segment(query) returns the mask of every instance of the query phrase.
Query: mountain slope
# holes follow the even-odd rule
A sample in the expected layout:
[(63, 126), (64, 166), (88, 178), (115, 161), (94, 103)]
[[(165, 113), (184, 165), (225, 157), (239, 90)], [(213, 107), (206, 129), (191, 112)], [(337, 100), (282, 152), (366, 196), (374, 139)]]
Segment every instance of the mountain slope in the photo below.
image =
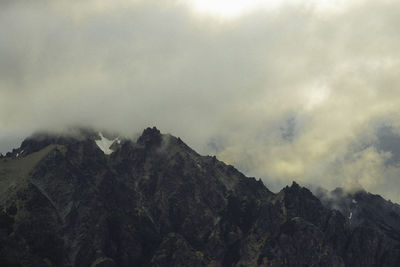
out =
[[(398, 239), (387, 242), (386, 234), (381, 231), (367, 235), (372, 244), (359, 247), (358, 239), (362, 238), (366, 229), (360, 226), (352, 226), (342, 213), (325, 205), (308, 190), (294, 183), (277, 194), (270, 192), (261, 181), (246, 177), (234, 168), (219, 161), (214, 157), (199, 155), (178, 138), (162, 134), (155, 128), (147, 128), (137, 140), (119, 139), (112, 135), (102, 135), (90, 130), (81, 130), (73, 136), (63, 136), (39, 134), (25, 140), (20, 147), (0, 159), (0, 266), (233, 266), (383, 266), (400, 266)], [(97, 144), (112, 144), (105, 148)], [(394, 227), (395, 235), (400, 232)]]
[[(324, 206), (341, 211), (341, 213), (345, 215), (352, 233), (348, 241), (349, 247), (346, 255), (348, 263), (356, 264), (356, 262), (370, 262), (377, 258), (381, 259), (378, 263), (384, 266), (393, 264), (400, 259), (400, 206), (385, 200), (380, 196), (369, 193), (363, 190), (357, 190), (353, 192), (347, 192), (340, 188), (338, 188), (330, 192), (319, 190), (316, 193), (321, 200)], [(357, 250), (374, 250), (376, 254), (363, 255)]]

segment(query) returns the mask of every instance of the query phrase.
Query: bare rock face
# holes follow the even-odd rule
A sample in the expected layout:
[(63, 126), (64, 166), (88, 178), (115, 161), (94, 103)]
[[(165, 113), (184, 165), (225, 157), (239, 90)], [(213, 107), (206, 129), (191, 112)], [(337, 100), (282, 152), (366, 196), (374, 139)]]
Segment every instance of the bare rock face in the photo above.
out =
[[(21, 146), (12, 153), (0, 158), (0, 266), (87, 266), (102, 267), (125, 266), (369, 266), (400, 266), (400, 216), (395, 204), (390, 203), (381, 198), (370, 201), (369, 195), (351, 196), (350, 203), (354, 197), (363, 208), (354, 213), (354, 222), (348, 218), (348, 195), (339, 196), (345, 203), (342, 209), (334, 209), (327, 198), (314, 196), (309, 190), (294, 183), (277, 194), (272, 193), (260, 181), (246, 177), (234, 168), (219, 161), (214, 157), (199, 155), (178, 138), (162, 134), (155, 128), (147, 128), (136, 142), (118, 138), (110, 147), (112, 153), (107, 155), (95, 142), (104, 136), (90, 130), (80, 131), (78, 135), (59, 136), (43, 134), (26, 139)], [(372, 216), (370, 211), (387, 208), (383, 216)]]
[[(369, 193), (362, 190), (358, 190), (351, 193), (346, 192), (339, 187), (331, 192), (326, 192), (320, 191), (316, 193), (321, 200), (324, 206), (328, 208), (334, 208), (340, 211), (345, 217), (349, 229), (349, 236), (344, 254), (344, 257), (347, 263), (352, 266), (394, 266), (400, 259), (400, 206), (385, 200), (380, 196)], [(371, 253), (365, 254), (361, 251), (370, 251)]]

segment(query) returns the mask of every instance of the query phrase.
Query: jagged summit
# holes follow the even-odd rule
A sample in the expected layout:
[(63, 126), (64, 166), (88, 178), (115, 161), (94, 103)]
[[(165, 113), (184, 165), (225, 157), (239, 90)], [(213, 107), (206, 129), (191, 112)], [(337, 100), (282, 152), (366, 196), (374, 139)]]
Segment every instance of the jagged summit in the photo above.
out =
[(150, 127), (145, 129), (140, 137), (138, 138), (137, 143), (137, 144), (142, 145), (146, 147), (156, 146), (160, 146), (161, 145), (163, 136), (162, 135), (160, 131), (155, 127), (151, 128)]
[[(212, 157), (199, 155), (180, 139), (168, 134), (162, 134), (156, 127), (145, 129), (140, 137), (135, 140), (95, 130), (84, 130), (72, 135), (39, 134), (26, 139), (20, 147), (7, 156), (0, 159), (0, 266), (257, 266), (399, 266), (400, 235), (397, 210), (393, 209), (382, 218), (368, 216), (368, 212), (356, 214), (368, 222), (355, 225), (348, 219), (347, 211), (339, 211), (322, 202), (307, 189), (294, 182), (276, 194), (268, 190), (261, 181), (246, 177), (235, 168)], [(354, 196), (358, 205), (373, 206), (373, 210), (383, 207), (392, 207), (384, 200), (366, 195)]]
[[(127, 138), (121, 136), (117, 133), (110, 133), (106, 131), (91, 128), (77, 127), (73, 127), (64, 132), (51, 132), (43, 131), (37, 132), (28, 137), (22, 142), (21, 146), (6, 154), (5, 157), (20, 157), (28, 155), (38, 151), (50, 145), (69, 145), (81, 142), (94, 142), (107, 156), (120, 147), (123, 142), (127, 141)], [(138, 138), (137, 143), (141, 145), (161, 144), (162, 134), (156, 127), (150, 128), (151, 127), (145, 129), (140, 137)]]
[(355, 228), (361, 226), (367, 226), (384, 232), (396, 240), (400, 240), (400, 235), (394, 234), (400, 232), (400, 205), (385, 200), (379, 195), (373, 194), (361, 189), (353, 191), (347, 191), (342, 188), (337, 188), (330, 192), (321, 192), (323, 191), (315, 192), (325, 206), (332, 209), (336, 209), (342, 212), (348, 220), (352, 228)]
[(33, 134), (25, 139), (22, 143), (20, 147), (15, 149), (11, 152), (7, 153), (6, 156), (21, 156), (25, 156), (36, 152), (50, 145), (66, 145), (76, 143), (81, 141), (90, 140), (94, 140), (99, 138), (98, 131), (88, 128), (79, 127), (75, 127), (63, 132), (58, 132), (40, 131)]

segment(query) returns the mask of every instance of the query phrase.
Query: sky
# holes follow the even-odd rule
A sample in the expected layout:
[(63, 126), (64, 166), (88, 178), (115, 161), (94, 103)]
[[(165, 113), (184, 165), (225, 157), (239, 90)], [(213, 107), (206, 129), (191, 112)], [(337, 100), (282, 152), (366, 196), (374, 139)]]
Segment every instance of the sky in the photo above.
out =
[(19, 145), (23, 138), (37, 130), (59, 130), (72, 125), (88, 126), (118, 131), (127, 136), (133, 136), (148, 126), (157, 126), (162, 132), (181, 137), (186, 143), (202, 154), (211, 154), (236, 167), (247, 175), (261, 178), (271, 190), (276, 191), (295, 180), (304, 185), (310, 184), (332, 189), (339, 186), (352, 190), (360, 187), (400, 203), (400, 31), (400, 1), (342, 0), (246, 0), (157, 0), (68, 0), (50, 1), (7, 0), (0, 3), (0, 152), (4, 153)]

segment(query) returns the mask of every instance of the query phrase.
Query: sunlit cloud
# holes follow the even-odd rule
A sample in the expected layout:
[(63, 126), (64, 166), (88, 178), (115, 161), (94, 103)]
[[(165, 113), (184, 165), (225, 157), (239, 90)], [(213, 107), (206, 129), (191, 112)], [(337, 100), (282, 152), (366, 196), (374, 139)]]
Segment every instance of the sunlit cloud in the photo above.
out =
[[(114, 129), (131, 136), (146, 127), (155, 125), (163, 131), (176, 135), (203, 154), (215, 154), (218, 158), (236, 166), (247, 175), (260, 177), (274, 191), (293, 180), (332, 188), (352, 184), (362, 185), (366, 189), (400, 202), (399, 182), (400, 168), (392, 162), (396, 152), (388, 149), (396, 139), (393, 135), (400, 133), (400, 89), (400, 62), (398, 29), (400, 4), (396, 1), (228, 1), (169, 1), (93, 1), (21, 1), (0, 2), (0, 34), (7, 37), (0, 41), (0, 150), (4, 153), (31, 132), (41, 129), (58, 129), (75, 124)], [(392, 126), (390, 135), (377, 134), (383, 123)], [(213, 16), (218, 19), (227, 16), (224, 23), (217, 23)]]
[(341, 12), (358, 1), (354, 0), (347, 1), (341, 0), (181, 0), (180, 2), (186, 4), (196, 12), (200, 14), (205, 14), (219, 17), (223, 19), (229, 19), (236, 18), (254, 11), (265, 10), (275, 10), (281, 8), (286, 5), (299, 6), (303, 6), (325, 14), (329, 14)]

